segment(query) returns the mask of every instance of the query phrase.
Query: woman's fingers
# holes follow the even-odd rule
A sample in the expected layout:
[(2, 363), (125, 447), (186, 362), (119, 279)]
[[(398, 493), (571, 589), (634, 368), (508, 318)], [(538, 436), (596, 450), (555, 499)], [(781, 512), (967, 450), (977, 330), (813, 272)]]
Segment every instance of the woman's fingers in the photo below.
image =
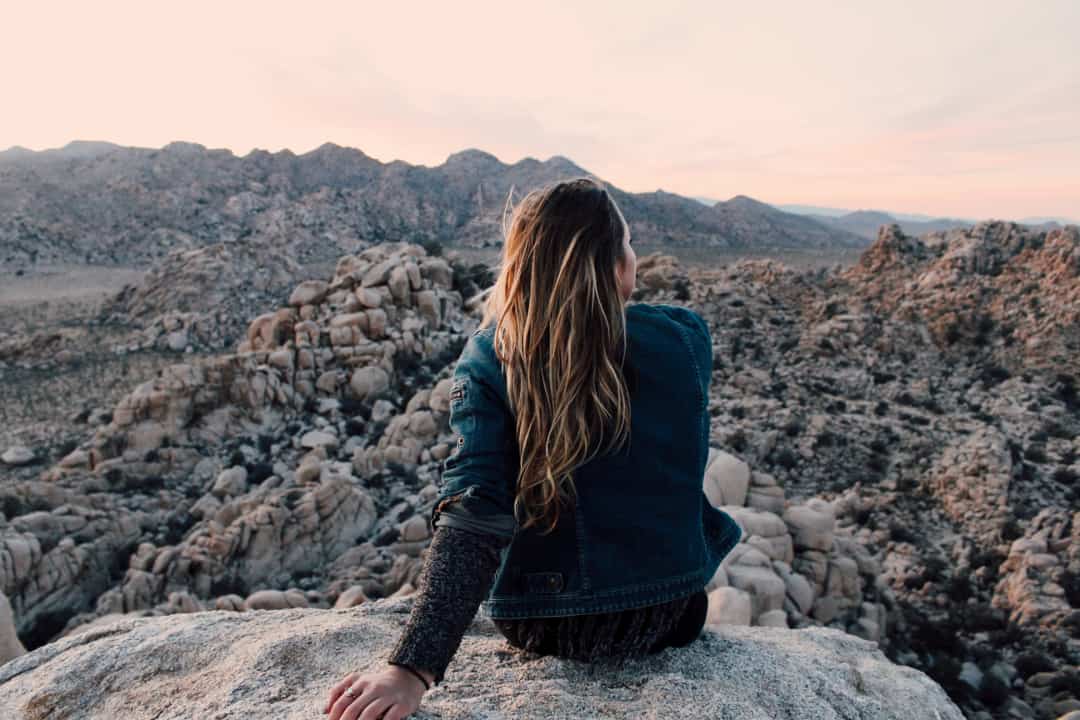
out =
[[(329, 720), (342, 720), (346, 718), (355, 718), (372, 698), (372, 688), (361, 681), (351, 686), (355, 696), (351, 697), (343, 692), (332, 705)], [(350, 716), (350, 708), (353, 712)]]
[[(329, 713), (327, 720), (403, 720), (419, 707), (419, 689), (413, 678), (403, 676), (385, 669), (382, 673), (366, 674), (351, 673), (331, 689), (329, 701), (323, 709), (323, 713)], [(345, 694), (351, 688), (352, 696)]]
[(385, 696), (377, 698), (363, 708), (362, 712), (349, 716), (348, 712), (352, 712), (353, 708), (351, 706), (346, 715), (346, 720), (353, 720), (358, 717), (359, 720), (379, 720), (383, 713), (395, 701)]
[(359, 677), (358, 673), (350, 673), (341, 681), (331, 688), (329, 699), (323, 710), (324, 713), (328, 713), (334, 703), (345, 690)]
[(411, 713), (406, 707), (400, 704), (395, 704), (389, 708), (383, 718), (383, 720), (402, 720)]

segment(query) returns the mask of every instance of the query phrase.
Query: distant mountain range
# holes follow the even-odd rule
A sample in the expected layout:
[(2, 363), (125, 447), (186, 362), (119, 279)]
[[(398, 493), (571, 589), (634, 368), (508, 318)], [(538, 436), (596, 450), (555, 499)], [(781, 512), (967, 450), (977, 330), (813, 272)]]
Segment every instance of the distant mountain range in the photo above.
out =
[[(449, 246), (480, 247), (500, 244), (502, 214), (512, 187), (514, 204), (529, 190), (552, 181), (592, 174), (559, 154), (542, 161), (529, 157), (508, 166), (489, 153), (474, 148), (452, 153), (439, 167), (413, 165), (397, 160), (385, 164), (356, 149), (328, 143), (303, 154), (254, 150), (243, 156), (189, 142), (173, 142), (159, 149), (120, 146), (112, 143), (77, 141), (56, 149), (35, 152), (17, 146), (0, 153), (0, 268), (35, 262), (84, 262), (140, 265), (163, 257), (169, 250), (199, 247), (218, 242), (256, 242), (268, 252), (284, 252), (299, 261), (332, 261), (367, 244), (386, 240), (437, 241)], [(870, 244), (859, 234), (812, 217), (787, 212), (743, 196), (710, 205), (665, 191), (629, 193), (607, 182), (640, 245), (727, 249), (861, 248)]]
[[(918, 214), (899, 213), (875, 210), (855, 210), (794, 204), (779, 204), (772, 207), (786, 212), (813, 218), (833, 227), (849, 231), (869, 239), (875, 239), (880, 226), (894, 223), (899, 224), (906, 234), (918, 236), (928, 232), (940, 231), (972, 226), (980, 219), (962, 218), (944, 218)], [(1062, 217), (1029, 217), (1013, 221), (1039, 229), (1049, 229), (1079, 223), (1075, 220)], [(706, 205), (715, 204), (715, 199), (697, 196), (696, 200)]]
[[(778, 204), (775, 206), (786, 211), (805, 215), (837, 217), (857, 212), (850, 209), (821, 207), (808, 205), (786, 204)], [(900, 213), (890, 211), (886, 213), (900, 221), (924, 222), (939, 219), (934, 216), (922, 214)], [(972, 225), (977, 221), (971, 220)]]

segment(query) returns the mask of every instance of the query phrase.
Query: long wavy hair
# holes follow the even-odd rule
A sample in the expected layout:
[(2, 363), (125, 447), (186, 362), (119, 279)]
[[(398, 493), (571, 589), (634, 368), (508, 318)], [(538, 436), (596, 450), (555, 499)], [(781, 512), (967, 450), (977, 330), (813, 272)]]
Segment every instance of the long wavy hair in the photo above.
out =
[(508, 224), (503, 214), (504, 246), (499, 274), (484, 304), (482, 326), (495, 322), (495, 350), (505, 370), (508, 398), (515, 417), (520, 463), (513, 512), (524, 529), (546, 523), (545, 535), (556, 527), (563, 503), (577, 501), (572, 472), (580, 465), (629, 441), (630, 405), (625, 311), (615, 264), (624, 258), (623, 240), (630, 229), (604, 184), (591, 178), (580, 177), (541, 187), (528, 193), (514, 209)]

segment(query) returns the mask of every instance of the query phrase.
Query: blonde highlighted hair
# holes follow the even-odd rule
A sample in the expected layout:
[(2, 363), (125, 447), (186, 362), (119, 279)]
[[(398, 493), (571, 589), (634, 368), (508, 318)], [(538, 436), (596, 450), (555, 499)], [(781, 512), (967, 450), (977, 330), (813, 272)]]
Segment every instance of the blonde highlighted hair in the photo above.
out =
[(509, 401), (515, 417), (520, 464), (513, 512), (524, 528), (545, 524), (549, 533), (557, 525), (563, 503), (577, 499), (572, 474), (576, 467), (629, 441), (630, 419), (630, 393), (623, 370), (627, 358), (626, 319), (616, 266), (624, 255), (623, 240), (630, 229), (604, 184), (582, 176), (533, 190), (514, 208), (508, 224), (503, 216), (504, 245), (500, 271), (485, 303), (481, 326), (495, 321), (495, 350), (505, 370)]

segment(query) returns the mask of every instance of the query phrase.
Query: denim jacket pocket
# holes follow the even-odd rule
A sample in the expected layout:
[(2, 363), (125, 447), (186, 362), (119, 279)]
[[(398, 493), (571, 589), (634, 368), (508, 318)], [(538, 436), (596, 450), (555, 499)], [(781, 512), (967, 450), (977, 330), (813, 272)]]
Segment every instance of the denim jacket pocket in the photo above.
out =
[(555, 594), (561, 592), (564, 586), (563, 574), (560, 572), (531, 572), (533, 573), (523, 573), (522, 578), (526, 590), (531, 593), (538, 594)]

